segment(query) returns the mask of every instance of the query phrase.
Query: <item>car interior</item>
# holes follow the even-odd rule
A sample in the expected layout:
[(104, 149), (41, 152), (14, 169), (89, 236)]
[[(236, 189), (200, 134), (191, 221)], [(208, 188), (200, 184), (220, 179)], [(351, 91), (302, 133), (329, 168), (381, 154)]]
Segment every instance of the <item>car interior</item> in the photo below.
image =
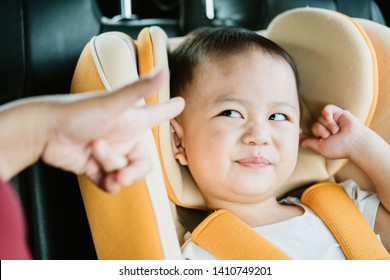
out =
[[(94, 0), (67, 0), (59, 1), (37, 0), (3, 0), (1, 4), (0, 33), (3, 39), (0, 45), (1, 64), (0, 87), (0, 104), (26, 97), (93, 90), (104, 90), (104, 88), (87, 89), (74, 85), (78, 64), (85, 47), (94, 37), (114, 31), (121, 32), (141, 44), (147, 44), (150, 36), (143, 33), (146, 27), (159, 27), (148, 31), (167, 36), (167, 40), (182, 37), (198, 27), (207, 26), (239, 26), (258, 31), (267, 29), (275, 17), (289, 10), (302, 7), (311, 7), (337, 11), (350, 17), (369, 20), (389, 27), (390, 19), (390, 12), (384, 8), (385, 0), (360, 0), (356, 1), (340, 0), (252, 0), (248, 1), (230, 0), (128, 0), (124, 1)], [(21, 199), (27, 220), (29, 242), (34, 259), (71, 260), (114, 258), (111, 254), (102, 255), (98, 252), (96, 240), (91, 230), (93, 226), (89, 215), (86, 198), (94, 191), (94, 186), (88, 186), (80, 189), (79, 185), (88, 184), (73, 174), (51, 167), (40, 161), (13, 178), (12, 183)], [(141, 258), (165, 258), (158, 255), (141, 255)], [(140, 74), (147, 74), (151, 69), (138, 69)], [(134, 205), (128, 211), (140, 209), (144, 205)], [(127, 255), (115, 255), (115, 258), (132, 258)], [(132, 197), (132, 189), (125, 196)], [(106, 214), (104, 208), (98, 215)], [(177, 206), (185, 204), (181, 199)], [(110, 43), (117, 39), (110, 37)], [(177, 256), (179, 252), (174, 252), (172, 256)], [(92, 200), (89, 205), (96, 202)]]

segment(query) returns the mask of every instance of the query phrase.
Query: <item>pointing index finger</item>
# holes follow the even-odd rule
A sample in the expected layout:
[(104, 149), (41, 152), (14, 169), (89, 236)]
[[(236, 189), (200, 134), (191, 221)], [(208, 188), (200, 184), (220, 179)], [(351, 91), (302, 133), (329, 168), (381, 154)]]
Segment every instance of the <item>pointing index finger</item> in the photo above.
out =
[(181, 97), (175, 97), (166, 102), (162, 103), (152, 104), (146, 105), (142, 108), (147, 117), (146, 116), (145, 128), (150, 128), (154, 127), (162, 122), (173, 118), (180, 114), (183, 110), (185, 105), (184, 99)]
[(125, 110), (131, 106), (134, 106), (136, 102), (142, 98), (149, 97), (160, 88), (164, 80), (166, 70), (157, 70), (149, 75), (129, 85), (125, 86), (117, 91), (111, 94), (106, 95), (102, 98), (109, 99), (112, 106), (111, 107), (114, 111), (120, 112)]

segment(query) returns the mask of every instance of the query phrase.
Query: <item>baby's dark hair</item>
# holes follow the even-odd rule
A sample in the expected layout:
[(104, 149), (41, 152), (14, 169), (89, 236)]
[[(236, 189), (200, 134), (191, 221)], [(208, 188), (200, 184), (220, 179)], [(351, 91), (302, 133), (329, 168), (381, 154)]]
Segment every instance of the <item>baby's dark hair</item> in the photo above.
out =
[(188, 35), (188, 38), (169, 54), (169, 65), (171, 76), (170, 80), (171, 96), (183, 96), (186, 88), (192, 82), (197, 66), (201, 64), (207, 57), (212, 57), (222, 55), (229, 55), (242, 52), (243, 50), (260, 49), (265, 53), (277, 58), (284, 60), (292, 68), (298, 89), (298, 74), (296, 66), (291, 56), (280, 46), (274, 42), (260, 35), (253, 31), (241, 28), (231, 27), (208, 27), (195, 30)]

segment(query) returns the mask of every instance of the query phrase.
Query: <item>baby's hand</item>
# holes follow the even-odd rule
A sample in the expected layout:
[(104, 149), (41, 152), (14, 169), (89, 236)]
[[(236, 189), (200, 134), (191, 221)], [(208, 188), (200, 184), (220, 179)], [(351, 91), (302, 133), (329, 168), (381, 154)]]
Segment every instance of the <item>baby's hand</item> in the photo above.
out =
[(334, 159), (339, 158), (348, 158), (353, 150), (354, 143), (362, 136), (365, 130), (365, 126), (353, 115), (348, 111), (340, 108), (334, 105), (326, 105), (323, 109), (319, 118), (313, 125), (311, 129), (314, 136), (302, 136), (301, 141), (301, 145), (306, 148), (309, 148), (328, 158)]

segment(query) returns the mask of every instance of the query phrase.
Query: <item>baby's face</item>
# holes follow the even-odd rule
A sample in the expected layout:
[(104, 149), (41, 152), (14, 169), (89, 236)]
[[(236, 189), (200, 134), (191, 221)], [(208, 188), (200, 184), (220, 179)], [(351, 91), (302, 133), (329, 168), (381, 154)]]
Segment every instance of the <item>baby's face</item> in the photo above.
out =
[(293, 171), (296, 163), (299, 143), (299, 106), (294, 75), (292, 70), (286, 62), (257, 50), (246, 52), (226, 58), (212, 58), (201, 65), (192, 84), (188, 89), (191, 96), (179, 121), (183, 131), (182, 140), (184, 158), (194, 178), (205, 197), (210, 208), (222, 208), (226, 202), (252, 203), (273, 196), (277, 190), (287, 179)]

